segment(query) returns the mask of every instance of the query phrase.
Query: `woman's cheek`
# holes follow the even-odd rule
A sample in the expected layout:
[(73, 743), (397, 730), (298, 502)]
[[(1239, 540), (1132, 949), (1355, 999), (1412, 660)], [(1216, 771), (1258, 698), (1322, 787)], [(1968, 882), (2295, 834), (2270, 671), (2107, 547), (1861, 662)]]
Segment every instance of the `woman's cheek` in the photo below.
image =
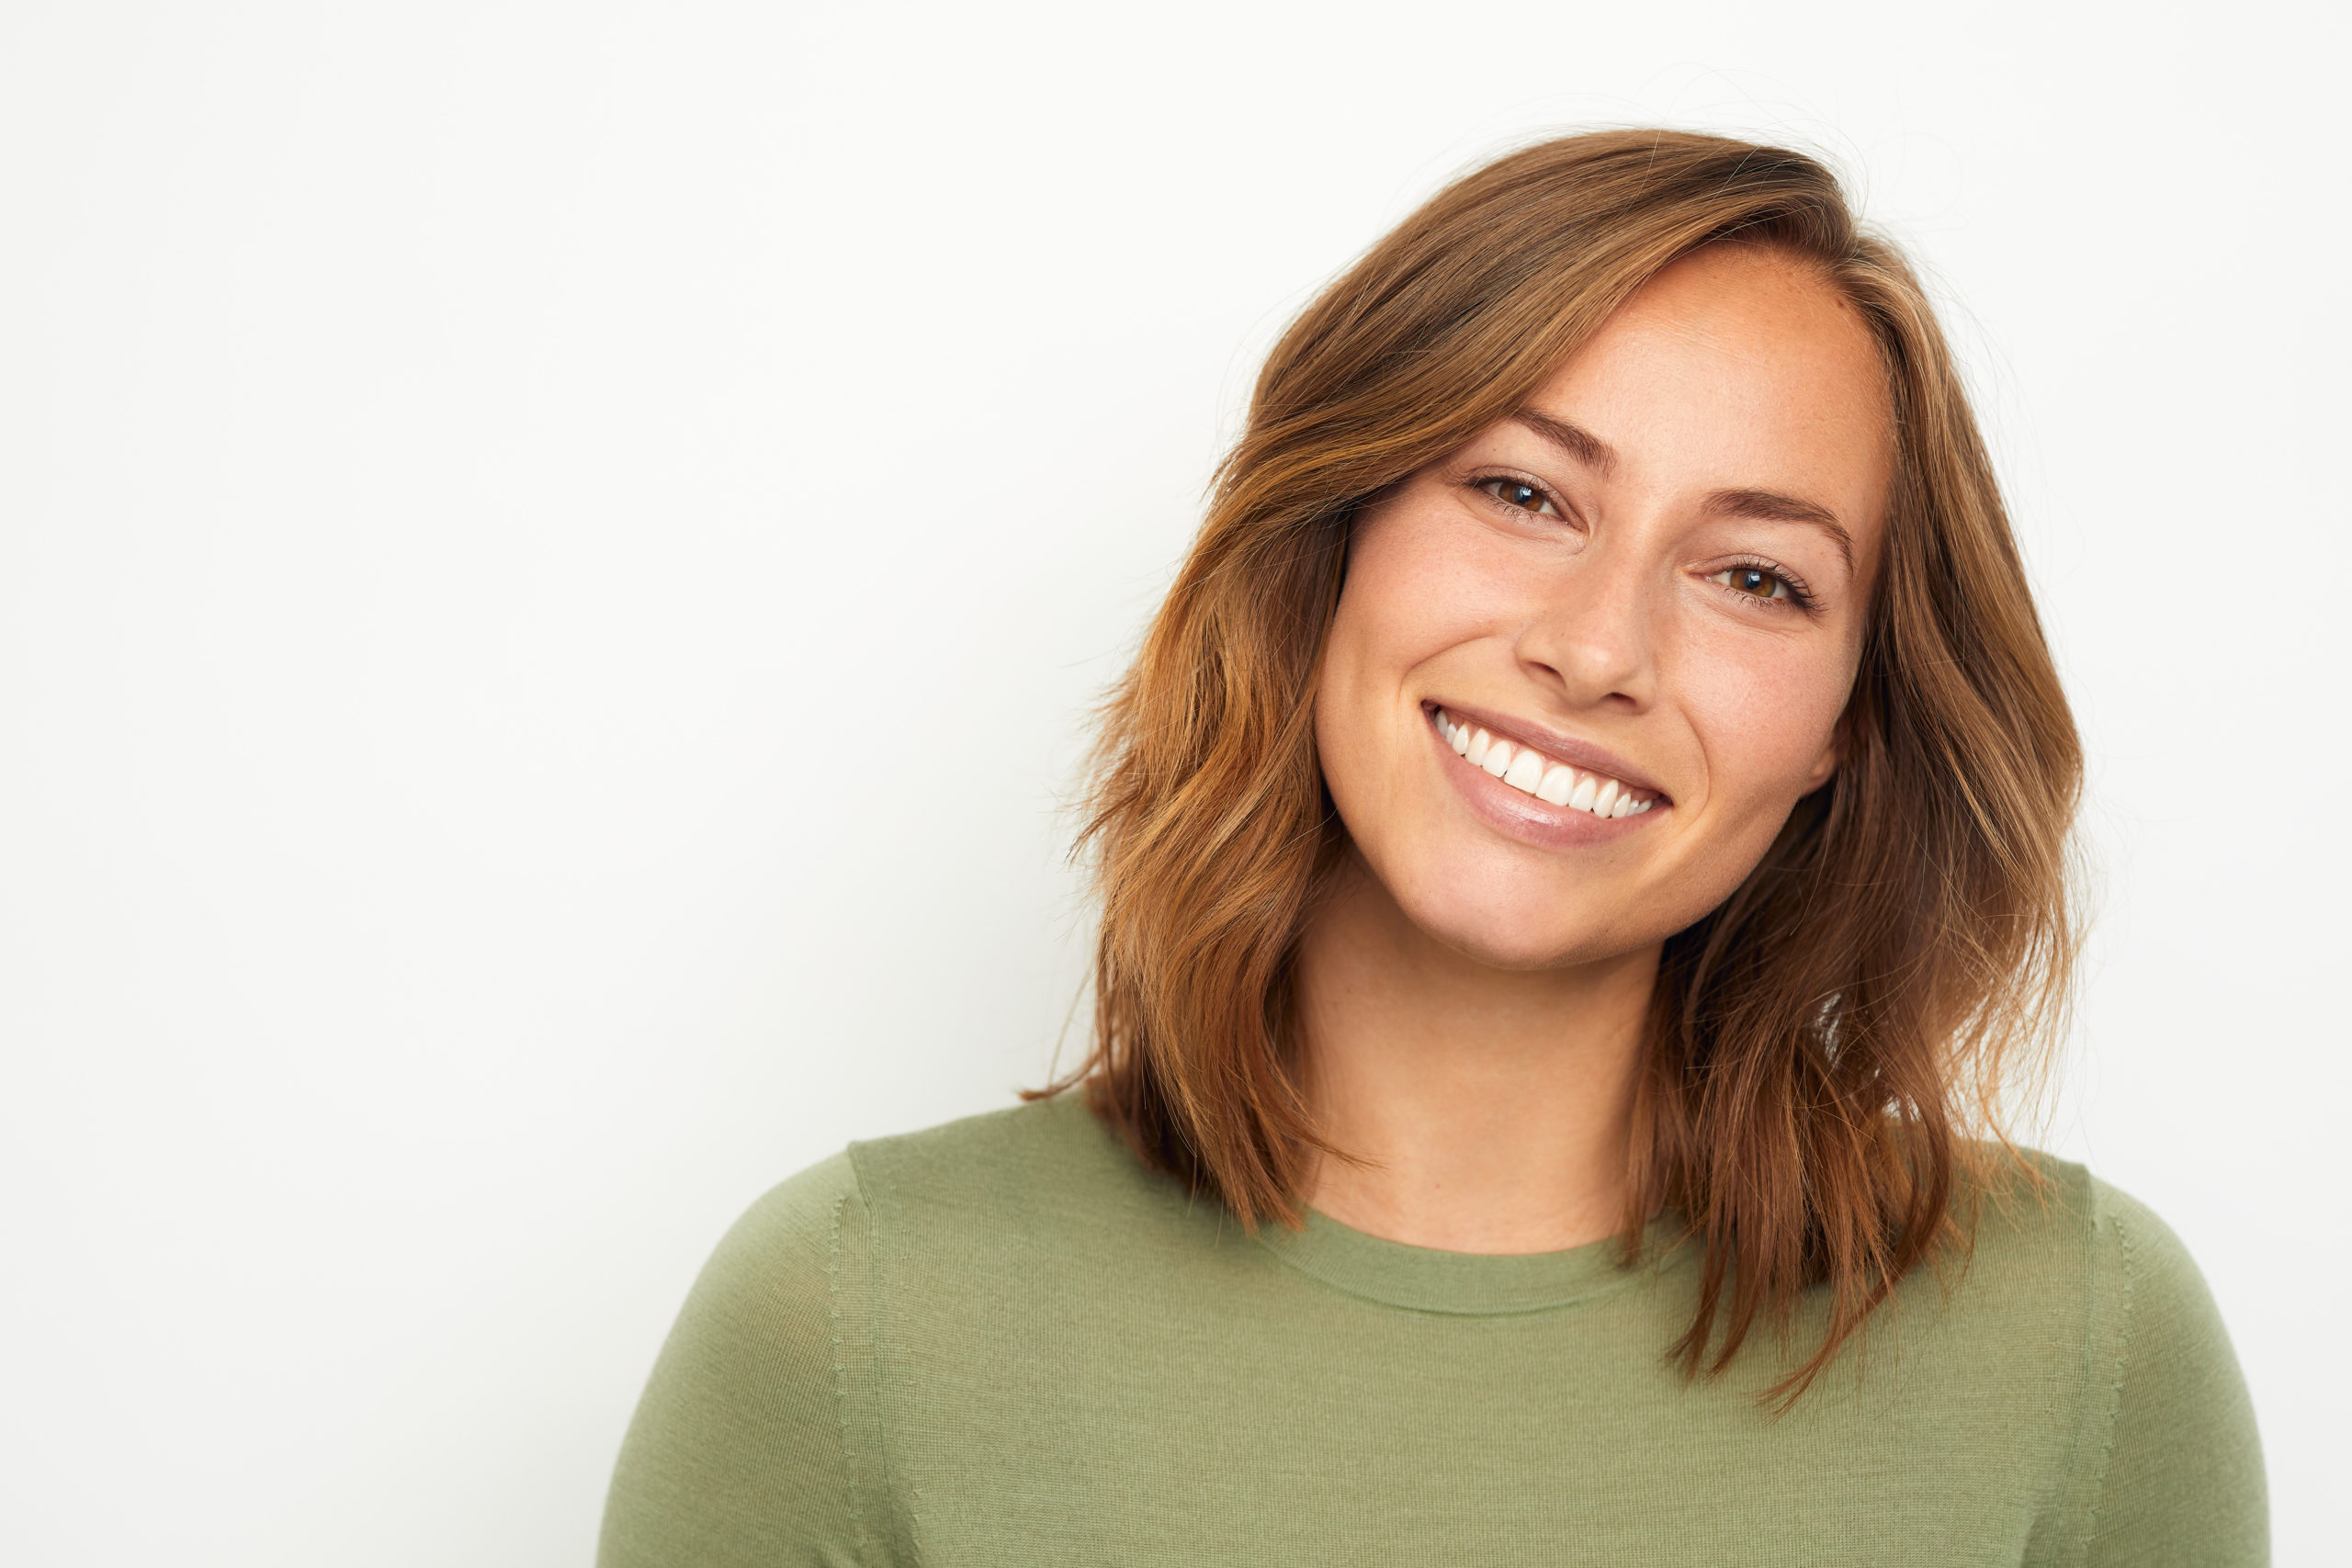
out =
[(1772, 812), (1775, 820), (1810, 789), (1850, 692), (1852, 674), (1843, 649), (1782, 648), (1763, 658), (1752, 646), (1742, 649), (1721, 649), (1688, 688), (1687, 709), (1709, 760), (1713, 788), (1721, 804)]

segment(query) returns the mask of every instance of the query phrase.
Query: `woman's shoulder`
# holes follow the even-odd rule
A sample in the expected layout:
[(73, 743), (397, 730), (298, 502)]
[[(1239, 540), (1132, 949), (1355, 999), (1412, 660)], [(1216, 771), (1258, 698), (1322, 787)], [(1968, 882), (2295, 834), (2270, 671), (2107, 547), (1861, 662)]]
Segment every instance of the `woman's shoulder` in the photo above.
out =
[(2067, 1165), (2083, 1192), (2080, 1206), (2093, 1268), (2120, 1290), (2131, 1292), (2133, 1316), (2143, 1321), (2158, 1310), (2172, 1317), (2191, 1313), (2211, 1318), (2213, 1330), (2219, 1331), (2219, 1318), (2202, 1273), (2179, 1235), (2146, 1203), (2080, 1166)]
[(1965, 1150), (1954, 1192), (1953, 1212), (1966, 1244), (1948, 1253), (1914, 1290), (1924, 1292), (1934, 1280), (1948, 1316), (2008, 1337), (2029, 1325), (2072, 1324), (2096, 1346), (2135, 1332), (2153, 1318), (2184, 1328), (2193, 1321), (2220, 1326), (2202, 1274), (2178, 1234), (2146, 1203), (2078, 1163), (2031, 1148), (1981, 1144)]
[(1193, 1229), (1202, 1210), (1172, 1179), (1147, 1168), (1075, 1094), (1065, 1093), (908, 1134), (851, 1144), (846, 1153), (878, 1238), (897, 1256), (933, 1256), (991, 1246), (1028, 1251), (1068, 1246), (1100, 1254), (1112, 1237), (1120, 1247)]
[(2251, 1402), (2224, 1324), (2202, 1273), (2178, 1234), (2144, 1202), (2079, 1165), (2035, 1150), (1984, 1150), (1961, 1196), (1974, 1229), (1958, 1273), (1948, 1271), (1935, 1319), (1965, 1353), (1970, 1381), (1981, 1386), (2013, 1379), (2018, 1409), (2038, 1394), (2077, 1412), (2070, 1493), (2095, 1546), (2089, 1562), (2259, 1561), (2267, 1537), (2262, 1461)]
[(2140, 1303), (2211, 1302), (2200, 1272), (2179, 1235), (2147, 1204), (2077, 1163), (2032, 1148), (1977, 1145), (1958, 1185), (1959, 1208), (1969, 1231), (1968, 1269), (1993, 1271), (2013, 1284), (2033, 1278), (2053, 1292), (2093, 1297), (2129, 1290)]
[(851, 1143), (846, 1151), (867, 1197), (888, 1202), (969, 1201), (979, 1200), (1021, 1203), (1098, 1189), (1134, 1163), (1123, 1147), (1075, 1094), (1063, 1093), (896, 1135)]
[(778, 1183), (751, 1205), (734, 1227), (721, 1251), (743, 1258), (797, 1258), (815, 1264), (839, 1250), (843, 1224), (888, 1240), (892, 1252), (922, 1251), (927, 1240), (1046, 1238), (1059, 1233), (1101, 1235), (1104, 1222), (1179, 1215), (1190, 1207), (1177, 1184), (1145, 1168), (1074, 1095), (1063, 1094), (899, 1134), (858, 1141)]
[[(2110, 1395), (2127, 1375), (2140, 1382), (2210, 1382), (2216, 1365), (2235, 1371), (2227, 1339), (2200, 1271), (2177, 1233), (2146, 1204), (2079, 1164), (2030, 1148), (1973, 1144), (1960, 1150), (1951, 1201), (1951, 1241), (1904, 1280), (1864, 1337), (1877, 1339), (1882, 1327), (1917, 1375), (1943, 1376), (1955, 1389), (2083, 1410), (2094, 1425), (2112, 1418)], [(1857, 1356), (1852, 1375), (1875, 1356)]]

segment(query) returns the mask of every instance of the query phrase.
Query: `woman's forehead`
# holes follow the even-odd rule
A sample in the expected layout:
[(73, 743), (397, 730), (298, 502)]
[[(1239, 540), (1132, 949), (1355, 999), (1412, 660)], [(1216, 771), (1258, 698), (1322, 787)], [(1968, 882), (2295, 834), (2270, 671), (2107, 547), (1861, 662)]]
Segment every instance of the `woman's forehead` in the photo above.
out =
[(1598, 477), (1644, 488), (1754, 491), (1791, 496), (1835, 515), (1857, 535), (1873, 525), (1882, 510), (1893, 466), (1893, 412), (1880, 349), (1862, 316), (1818, 271), (1755, 247), (1717, 247), (1679, 261), (1643, 287), (1527, 399), (1511, 421), (1566, 450)]

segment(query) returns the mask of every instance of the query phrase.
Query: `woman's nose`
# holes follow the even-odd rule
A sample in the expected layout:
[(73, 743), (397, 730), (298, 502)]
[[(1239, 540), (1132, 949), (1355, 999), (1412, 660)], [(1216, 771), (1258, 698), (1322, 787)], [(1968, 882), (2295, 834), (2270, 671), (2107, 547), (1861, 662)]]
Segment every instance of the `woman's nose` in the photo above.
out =
[(1656, 631), (1660, 615), (1655, 575), (1625, 547), (1611, 548), (1611, 541), (1600, 541), (1563, 566), (1558, 580), (1521, 634), (1516, 650), (1522, 665), (1574, 709), (1615, 705), (1640, 711), (1655, 701), (1657, 675)]

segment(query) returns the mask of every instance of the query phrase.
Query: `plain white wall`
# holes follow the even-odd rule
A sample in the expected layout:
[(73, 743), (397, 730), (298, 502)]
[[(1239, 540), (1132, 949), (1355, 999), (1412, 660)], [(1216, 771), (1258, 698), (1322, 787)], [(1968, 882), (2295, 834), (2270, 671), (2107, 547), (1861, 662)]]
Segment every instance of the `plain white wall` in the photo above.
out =
[(995, 1106), (1044, 1076), (1080, 976), (1086, 916), (1059, 856), (1083, 717), (1170, 574), (1260, 355), (1290, 310), (1453, 171), (1544, 128), (1657, 120), (1792, 139), (1827, 152), (1945, 291), (2089, 742), (2104, 907), (2072, 1070), (2045, 1138), (2155, 1205), (2200, 1258), (2233, 1330), (2265, 1426), (2281, 1562), (2313, 1562), (2352, 1530), (2338, 1348), (2348, 1229), (2336, 1130), (2346, 1099), (2345, 305), (2340, 7), (1481, 5), (1170, 6), (17, 4), (0, 11), (0, 1558), (21, 1564), (570, 1564), (589, 1557), (610, 1460), (662, 1333), (715, 1236), (765, 1186), (843, 1144)]

